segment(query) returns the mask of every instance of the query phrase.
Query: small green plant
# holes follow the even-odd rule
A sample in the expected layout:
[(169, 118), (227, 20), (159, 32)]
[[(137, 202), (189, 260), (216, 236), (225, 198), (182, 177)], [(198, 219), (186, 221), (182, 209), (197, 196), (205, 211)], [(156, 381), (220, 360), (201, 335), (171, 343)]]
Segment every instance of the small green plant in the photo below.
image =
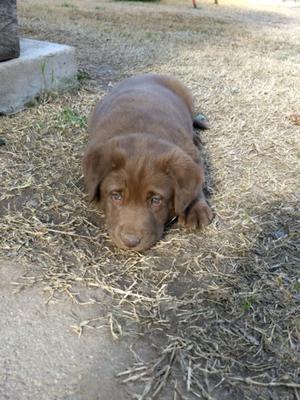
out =
[(45, 88), (47, 87), (47, 80), (45, 71), (46, 71), (47, 60), (45, 59), (40, 65), (41, 74), (42, 74), (43, 83)]
[(87, 72), (83, 70), (78, 70), (77, 76), (77, 80), (80, 82), (87, 80), (90, 80), (91, 78), (91, 77), (88, 72)]
[(86, 126), (87, 120), (86, 116), (82, 116), (73, 110), (69, 108), (65, 108), (62, 113), (64, 121), (65, 122), (71, 125), (73, 125), (82, 128)]
[(299, 282), (295, 282), (293, 286), (293, 290), (296, 292), (300, 292), (300, 280)]
[(76, 7), (72, 4), (66, 1), (65, 1), (62, 3), (62, 7), (70, 8), (74, 8)]
[(46, 64), (46, 60), (42, 62), (40, 66), (42, 75), (43, 75), (44, 78), (45, 76), (45, 72)]
[(256, 303), (256, 299), (255, 296), (252, 295), (246, 298), (242, 301), (242, 306), (245, 311), (248, 311), (253, 308), (253, 307)]

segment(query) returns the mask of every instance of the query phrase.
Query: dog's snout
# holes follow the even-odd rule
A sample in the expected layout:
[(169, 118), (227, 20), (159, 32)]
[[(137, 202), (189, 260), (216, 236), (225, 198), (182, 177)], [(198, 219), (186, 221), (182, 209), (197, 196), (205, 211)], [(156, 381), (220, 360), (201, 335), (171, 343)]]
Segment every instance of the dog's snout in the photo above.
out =
[(121, 232), (121, 237), (122, 241), (126, 247), (130, 248), (134, 248), (135, 247), (141, 242), (141, 237), (139, 237), (134, 234), (125, 232)]

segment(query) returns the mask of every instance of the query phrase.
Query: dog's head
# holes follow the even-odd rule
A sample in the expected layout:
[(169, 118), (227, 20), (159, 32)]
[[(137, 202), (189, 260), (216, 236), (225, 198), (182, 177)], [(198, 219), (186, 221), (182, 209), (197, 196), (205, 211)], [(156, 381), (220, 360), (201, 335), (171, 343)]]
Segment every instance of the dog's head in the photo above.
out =
[(171, 217), (183, 215), (191, 202), (197, 197), (204, 180), (203, 171), (191, 158), (179, 148), (164, 141), (155, 139), (148, 134), (134, 134), (112, 139), (104, 144), (90, 144), (83, 158), (83, 168), (86, 186), (90, 200), (95, 202), (104, 209), (106, 215), (108, 231), (115, 243), (122, 248), (140, 251), (150, 248), (162, 236), (164, 225)]

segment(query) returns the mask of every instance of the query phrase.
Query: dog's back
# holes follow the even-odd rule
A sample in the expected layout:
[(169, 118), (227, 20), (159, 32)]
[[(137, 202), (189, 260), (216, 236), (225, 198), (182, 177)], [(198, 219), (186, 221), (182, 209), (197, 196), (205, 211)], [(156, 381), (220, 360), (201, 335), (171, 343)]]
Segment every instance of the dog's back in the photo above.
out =
[(150, 74), (146, 74), (127, 79), (117, 86), (97, 104), (89, 122), (89, 132), (92, 140), (105, 142), (115, 136), (133, 133), (149, 133), (159, 138), (175, 144), (189, 153), (194, 152), (194, 147), (192, 143), (193, 131), (192, 106), (192, 98), (189, 92), (180, 82), (173, 78), (165, 76)]

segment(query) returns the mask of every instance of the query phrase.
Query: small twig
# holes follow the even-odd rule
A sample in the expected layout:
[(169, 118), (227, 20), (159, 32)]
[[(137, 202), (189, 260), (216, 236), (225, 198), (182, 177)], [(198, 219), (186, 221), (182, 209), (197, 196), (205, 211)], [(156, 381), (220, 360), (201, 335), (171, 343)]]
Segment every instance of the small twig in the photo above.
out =
[(139, 299), (144, 301), (153, 302), (155, 299), (141, 295), (140, 294), (131, 292), (117, 288), (111, 287), (112, 286), (108, 286), (101, 284), (102, 288), (108, 290), (106, 291), (113, 292), (119, 294), (123, 294), (127, 296), (135, 297)]
[[(113, 339), (117, 340), (122, 333), (122, 329), (119, 323), (113, 319), (112, 313), (110, 313), (108, 314), (110, 330), (112, 335)], [(115, 323), (119, 332), (119, 335), (115, 332), (114, 325)]]
[(123, 380), (122, 379), (122, 383), (134, 382), (135, 381), (141, 378), (149, 373), (149, 371), (147, 370), (145, 371), (140, 373), (132, 376), (130, 376), (127, 378)]
[(46, 228), (47, 230), (47, 232), (59, 233), (63, 235), (66, 235), (80, 238), (89, 239), (89, 240), (93, 239), (92, 237), (85, 235), (76, 234), (71, 232), (63, 231), (58, 230), (50, 228)]
[(194, 380), (195, 385), (201, 390), (203, 397), (204, 398), (207, 400), (214, 400), (214, 398), (210, 396), (210, 395), (199, 382), (199, 381)]
[(90, 236), (77, 234), (74, 233), (65, 231), (57, 230), (49, 228), (45, 228), (45, 231), (42, 232), (38, 231), (34, 231), (24, 230), (25, 233), (36, 236), (43, 235), (49, 232), (56, 233), (60, 233), (58, 234), (64, 235), (81, 238), (92, 240), (94, 239)]
[(176, 383), (174, 389), (176, 394), (178, 394), (181, 400), (188, 400), (188, 398), (182, 394), (178, 386), (178, 383), (176, 379)]
[(130, 291), (135, 285), (137, 283), (136, 279), (130, 286), (127, 290), (127, 292), (121, 300), (120, 299), (119, 305), (121, 305), (122, 304), (124, 300), (126, 300), (127, 297), (130, 296), (131, 292)]
[(154, 399), (166, 384), (166, 382), (171, 370), (171, 365), (167, 365), (165, 369), (165, 374), (164, 372), (163, 378), (161, 382), (153, 394), (152, 396)]
[(234, 381), (235, 381), (244, 383), (248, 385), (253, 385), (265, 387), (280, 387), (280, 386), (292, 388), (296, 388), (296, 389), (300, 388), (300, 384), (293, 382), (260, 382), (250, 379), (252, 378), (246, 377), (248, 378), (232, 377), (227, 378)]
[(192, 370), (192, 362), (190, 357), (189, 362), (189, 363), (187, 371), (187, 391), (189, 392), (191, 388), (191, 384)]
[(130, 375), (130, 374), (145, 370), (145, 369), (149, 369), (148, 368), (147, 366), (143, 366), (135, 368), (129, 370), (123, 371), (115, 375), (118, 377), (120, 377), (126, 375)]

